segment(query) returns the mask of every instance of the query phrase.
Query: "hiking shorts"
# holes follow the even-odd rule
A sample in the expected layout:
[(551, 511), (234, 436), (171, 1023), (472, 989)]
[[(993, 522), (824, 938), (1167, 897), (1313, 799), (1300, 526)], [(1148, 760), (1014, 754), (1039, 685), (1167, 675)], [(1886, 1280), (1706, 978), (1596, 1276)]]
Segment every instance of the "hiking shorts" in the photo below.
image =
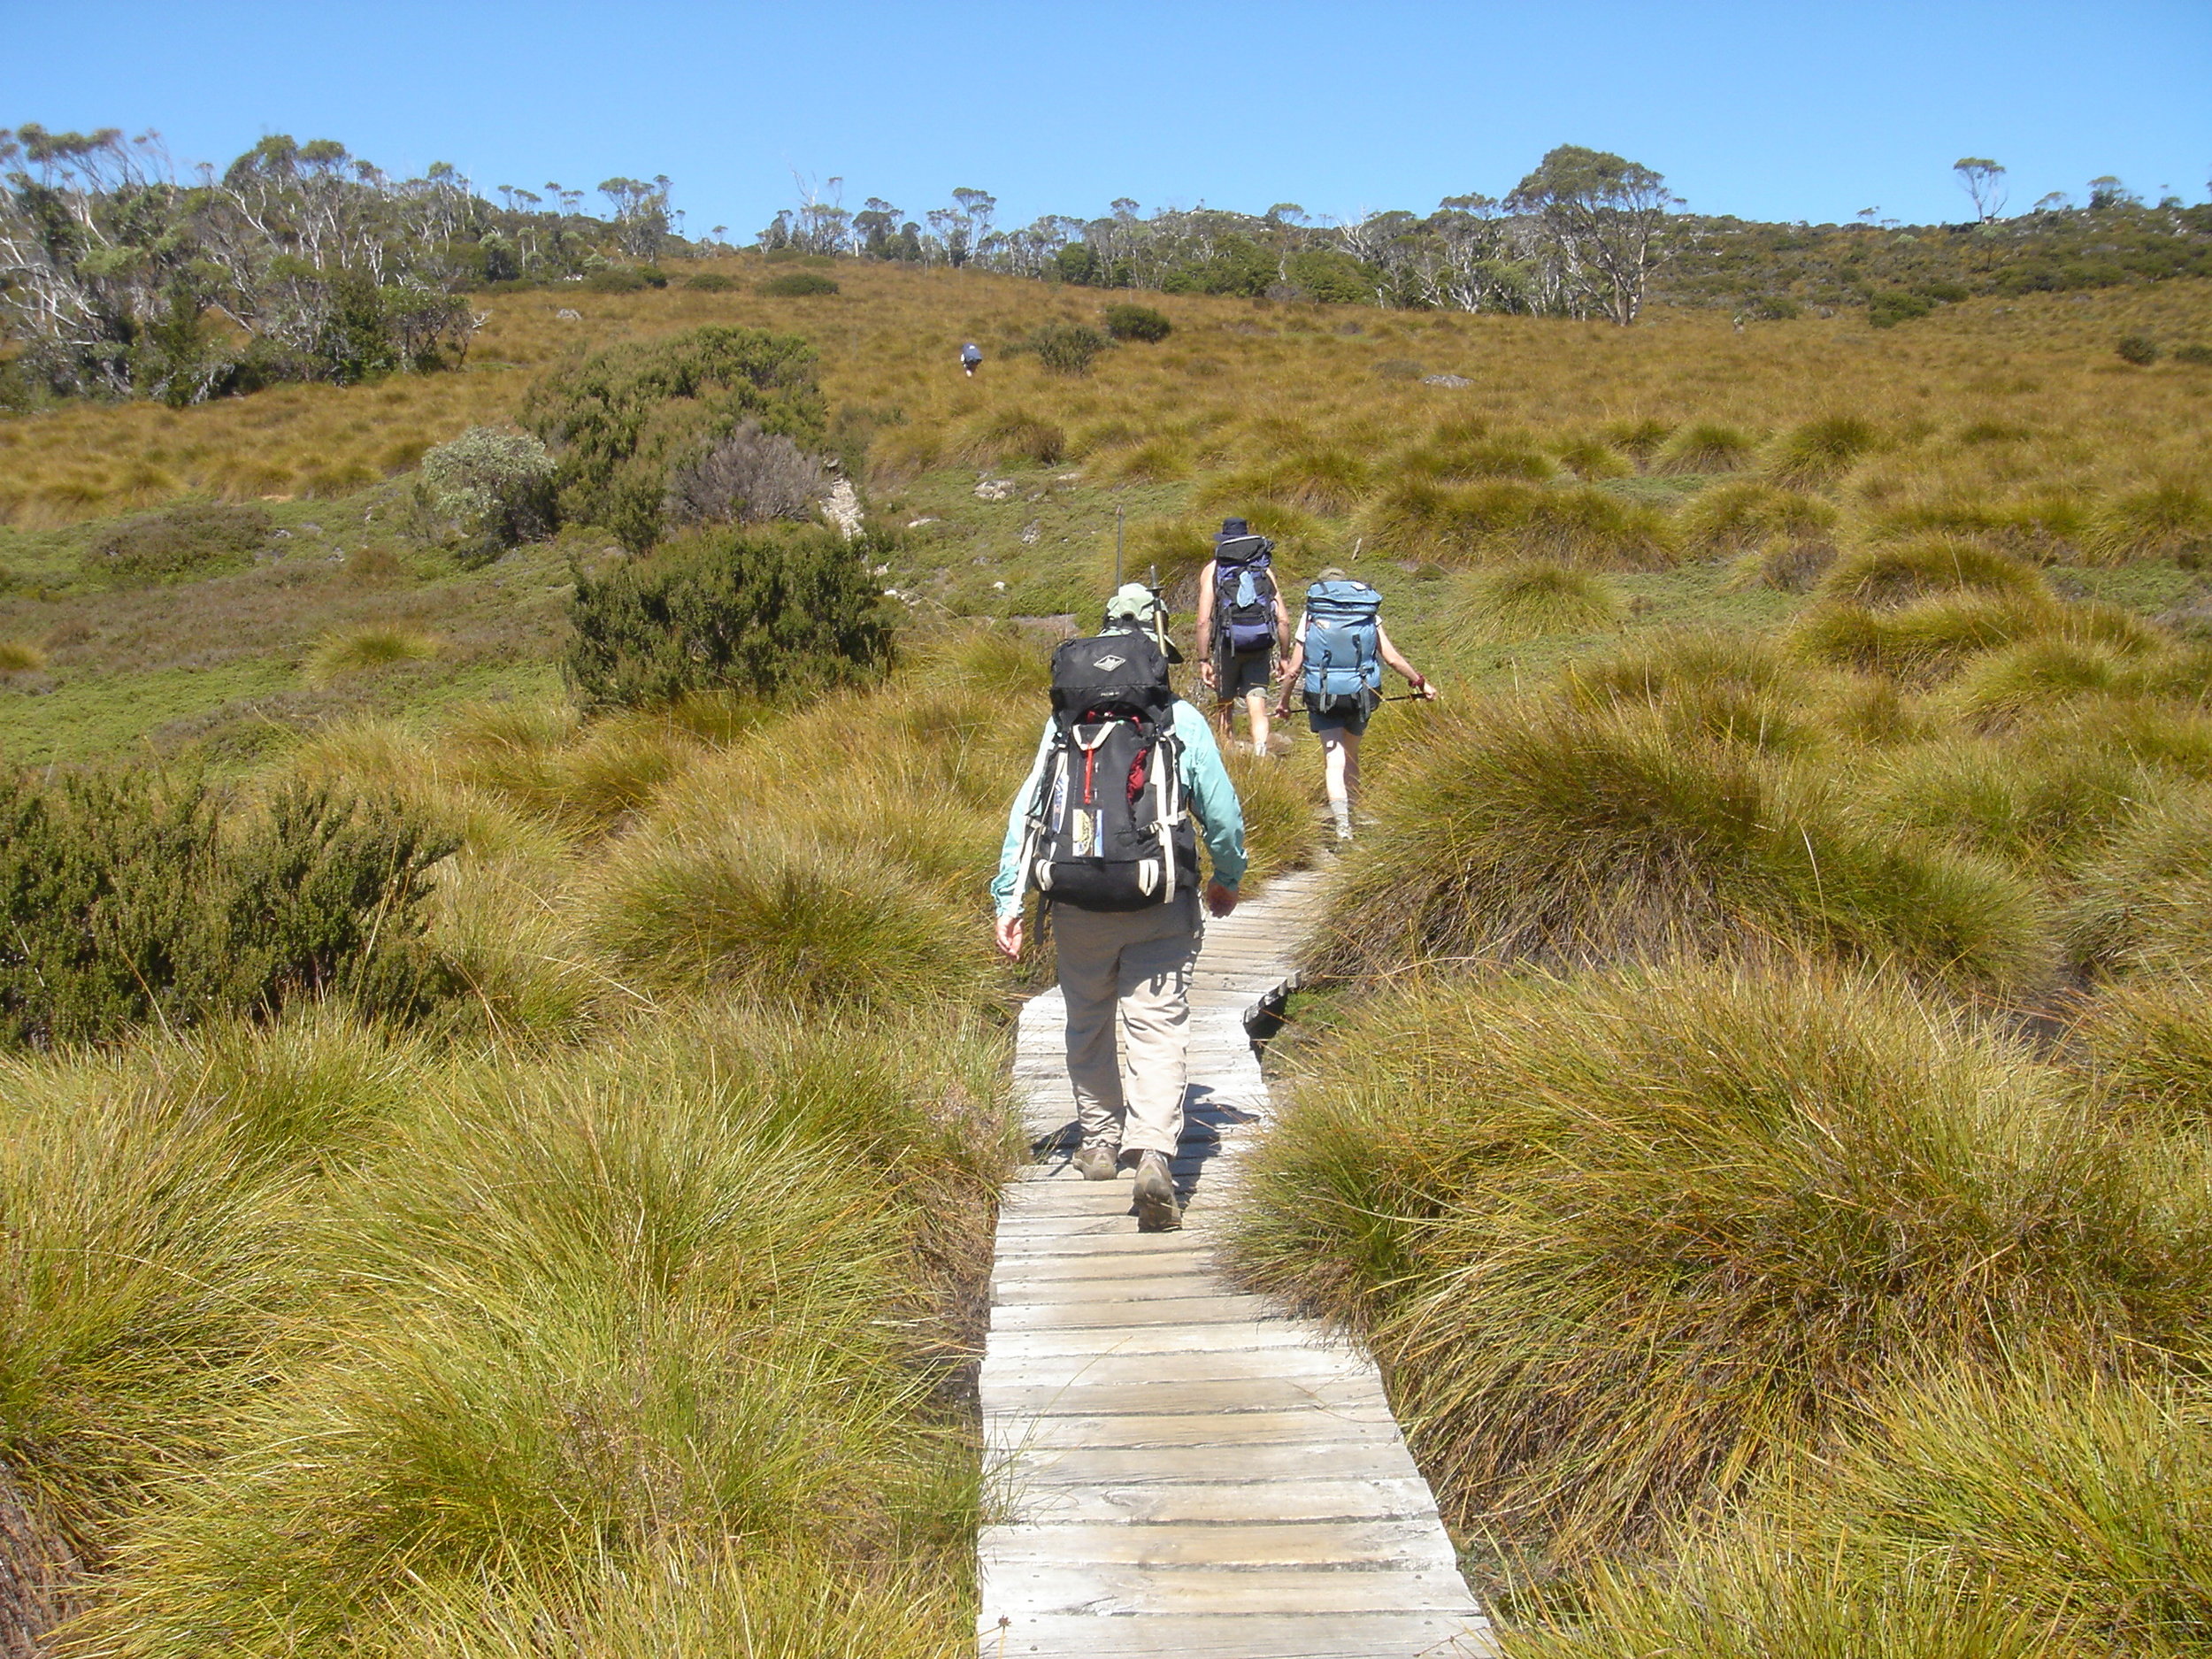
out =
[(1379, 700), (1371, 693), (1361, 699), (1357, 707), (1324, 713), (1309, 708), (1307, 717), (1310, 732), (1317, 736), (1345, 734), (1356, 738), (1363, 735)]
[(1253, 693), (1265, 694), (1271, 686), (1271, 655), (1266, 651), (1246, 656), (1225, 656), (1217, 662), (1216, 696), (1223, 702), (1230, 702)]

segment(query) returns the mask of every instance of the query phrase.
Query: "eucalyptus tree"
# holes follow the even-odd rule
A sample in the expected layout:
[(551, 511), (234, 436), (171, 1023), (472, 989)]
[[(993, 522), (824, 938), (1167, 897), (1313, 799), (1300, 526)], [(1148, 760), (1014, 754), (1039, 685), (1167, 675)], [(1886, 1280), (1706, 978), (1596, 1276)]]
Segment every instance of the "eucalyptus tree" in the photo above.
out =
[(1640, 313), (1650, 273), (1667, 251), (1666, 229), (1670, 211), (1682, 205), (1656, 171), (1614, 154), (1564, 144), (1550, 150), (1505, 200), (1509, 210), (1532, 218), (1556, 268), (1556, 284), (1571, 306), (1591, 308), (1621, 326), (1632, 325)]

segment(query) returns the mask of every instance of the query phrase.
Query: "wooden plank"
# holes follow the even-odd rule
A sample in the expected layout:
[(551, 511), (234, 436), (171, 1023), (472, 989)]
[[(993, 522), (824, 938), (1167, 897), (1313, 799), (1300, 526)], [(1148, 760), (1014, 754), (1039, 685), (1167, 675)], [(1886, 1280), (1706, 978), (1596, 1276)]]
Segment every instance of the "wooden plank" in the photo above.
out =
[(1275, 1614), (1100, 1617), (1076, 1616), (1027, 1616), (1004, 1631), (987, 1630), (979, 1636), (980, 1659), (1494, 1659), (1502, 1652), (1478, 1620), (1448, 1612), (1347, 1612), (1299, 1616)]
[(1133, 1302), (1065, 1302), (1034, 1305), (1022, 1302), (1002, 1303), (993, 1308), (989, 1328), (993, 1334), (1055, 1330), (1098, 1331), (1154, 1324), (1169, 1317), (1187, 1328), (1222, 1323), (1241, 1323), (1253, 1317), (1256, 1309), (1270, 1310), (1270, 1303), (1245, 1295), (1222, 1294), (1173, 1298), (1153, 1298)]
[(1025, 1456), (1067, 1449), (1121, 1450), (1172, 1454), (1192, 1447), (1211, 1447), (1231, 1451), (1240, 1447), (1339, 1445), (1356, 1440), (1385, 1443), (1402, 1440), (1394, 1418), (1379, 1395), (1315, 1410), (1306, 1400), (1276, 1409), (1248, 1403), (1240, 1410), (1224, 1412), (1202, 1403), (1196, 1412), (1163, 1409), (1089, 1416), (1076, 1410), (1023, 1420), (1002, 1417), (986, 1421), (987, 1443), (995, 1457)]
[[(987, 1377), (979, 1388), (986, 1414), (1079, 1417), (1120, 1414), (1180, 1416), (1210, 1412), (1225, 1417), (1239, 1412), (1309, 1410), (1325, 1414), (1364, 1410), (1387, 1416), (1389, 1409), (1379, 1380), (1370, 1373), (1355, 1372), (1349, 1376), (1221, 1378), (1108, 1382), (997, 1382)], [(1224, 1422), (1220, 1432), (1232, 1436), (1235, 1425)]]
[(1246, 1348), (1200, 1348), (1192, 1350), (1159, 1353), (1101, 1352), (1008, 1354), (994, 1343), (982, 1362), (979, 1376), (985, 1389), (1080, 1385), (1094, 1387), (1124, 1384), (1166, 1386), (1186, 1383), (1364, 1379), (1372, 1368), (1363, 1355), (1317, 1347), (1294, 1332), (1285, 1345)]
[[(1056, 1449), (1030, 1448), (1010, 1458), (994, 1476), (1021, 1493), (1059, 1485), (1115, 1485), (1293, 1481), (1371, 1478), (1394, 1480), (1417, 1479), (1417, 1471), (1399, 1435), (1367, 1433), (1364, 1438), (1349, 1438), (1362, 1430), (1352, 1429), (1344, 1439), (1327, 1441), (1262, 1442), (1237, 1445), (1213, 1443), (1172, 1448), (1071, 1447)], [(1256, 1508), (1266, 1495), (1256, 1494)]]
[(1223, 1523), (1018, 1525), (987, 1526), (983, 1532), (994, 1565), (1095, 1563), (1158, 1567), (1278, 1568), (1320, 1565), (1334, 1570), (1377, 1567), (1455, 1571), (1456, 1558), (1435, 1522), (1391, 1519), (1352, 1522)]
[(1426, 1521), (1434, 1512), (1428, 1485), (1417, 1475), (1409, 1478), (1286, 1479), (1262, 1481), (1018, 1486), (1004, 1501), (1003, 1518), (1010, 1523), (1038, 1525), (1116, 1522), (1148, 1525), (1264, 1521), (1270, 1524), (1370, 1521)]
[(1096, 1621), (1149, 1611), (1187, 1617), (1278, 1613), (1293, 1607), (1302, 1614), (1371, 1611), (1475, 1613), (1472, 1601), (1455, 1571), (1446, 1569), (1350, 1569), (1321, 1574), (1302, 1569), (1233, 1569), (1187, 1567), (1164, 1571), (1110, 1564), (1011, 1563), (994, 1566), (985, 1578), (980, 1602), (987, 1626), (995, 1627), (995, 1607), (1010, 1611), (1017, 1606), (1031, 1616), (1087, 1615)]
[(1308, 1322), (1248, 1317), (1242, 1320), (1188, 1325), (1179, 1323), (1108, 1327), (1064, 1327), (1021, 1332), (1004, 1330), (993, 1333), (991, 1358), (1013, 1362), (1063, 1356), (1110, 1355), (1161, 1357), (1203, 1353), (1266, 1353), (1294, 1348), (1325, 1350), (1324, 1331)]

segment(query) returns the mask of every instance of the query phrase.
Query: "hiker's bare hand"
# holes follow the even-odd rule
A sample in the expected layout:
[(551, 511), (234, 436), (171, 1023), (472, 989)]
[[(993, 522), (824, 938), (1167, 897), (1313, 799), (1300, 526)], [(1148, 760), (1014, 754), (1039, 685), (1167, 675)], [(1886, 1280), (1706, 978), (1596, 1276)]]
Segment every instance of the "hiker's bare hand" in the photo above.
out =
[(1239, 895), (1236, 891), (1225, 886), (1217, 879), (1209, 883), (1205, 896), (1209, 913), (1217, 918), (1227, 917), (1238, 904)]
[(1209, 688), (1215, 687), (1217, 676), (1213, 664), (1210, 661), (1200, 664), (1199, 673), (1202, 683)]
[(1020, 915), (997, 918), (995, 925), (995, 936), (997, 948), (1010, 958), (1018, 959), (1022, 950), (1024, 936), (1024, 924)]
[(1418, 683), (1416, 688), (1418, 695), (1424, 699), (1432, 701), (1438, 699), (1439, 692), (1433, 682), (1423, 679)]

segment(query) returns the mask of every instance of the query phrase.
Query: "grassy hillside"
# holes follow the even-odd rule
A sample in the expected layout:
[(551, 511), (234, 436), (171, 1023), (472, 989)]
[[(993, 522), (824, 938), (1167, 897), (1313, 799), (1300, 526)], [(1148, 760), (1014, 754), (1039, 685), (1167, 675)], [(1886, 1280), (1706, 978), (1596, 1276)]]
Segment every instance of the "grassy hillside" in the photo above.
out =
[[(965, 1651), (970, 1530), (983, 1503), (964, 1398), (995, 1181), (1008, 1165), (1002, 1021), (1021, 979), (987, 953), (980, 887), (1041, 714), (1044, 634), (1005, 619), (1094, 614), (1115, 552), (1179, 596), (1225, 512), (1277, 535), (1289, 579), (1348, 563), (1384, 588), (1391, 631), (1448, 700), (1377, 717), (1370, 826), (1348, 858), (1293, 1055), (1302, 1106), (1275, 1139), (1249, 1271), (1370, 1333), (1474, 1570), (1509, 1601), (1528, 1654), (1778, 1653), (1844, 1629), (1855, 1652), (2047, 1654), (2202, 1651), (2207, 1520), (2193, 1484), (2206, 1323), (2207, 900), (2212, 368), (2117, 356), (2118, 337), (2212, 333), (2212, 285), (1966, 301), (1901, 326), (1659, 312), (1640, 327), (1161, 296), (1173, 332), (1064, 376), (1020, 348), (1042, 325), (1090, 322), (1096, 296), (1009, 279), (838, 263), (836, 295), (771, 297), (751, 257), (714, 266), (734, 288), (502, 293), (461, 371), (168, 409), (78, 406), (0, 421), (0, 751), (42, 791), (81, 763), (213, 779), (225, 845), (266, 849), (296, 786), (366, 793), (449, 846), (422, 909), (420, 1007), (300, 1006), (7, 1059), (0, 1509), (35, 1605), (83, 1654), (710, 1652), (742, 1627), (757, 1654)], [(832, 445), (872, 521), (902, 654), (888, 681), (772, 710), (721, 697), (587, 716), (558, 680), (572, 567), (616, 568), (615, 538), (587, 523), (472, 569), (408, 532), (411, 470), (427, 447), (518, 414), (537, 376), (580, 353), (710, 321), (801, 333), (818, 348)], [(1312, 857), (1317, 760), (1303, 738), (1287, 760), (1237, 759), (1263, 872)]]

